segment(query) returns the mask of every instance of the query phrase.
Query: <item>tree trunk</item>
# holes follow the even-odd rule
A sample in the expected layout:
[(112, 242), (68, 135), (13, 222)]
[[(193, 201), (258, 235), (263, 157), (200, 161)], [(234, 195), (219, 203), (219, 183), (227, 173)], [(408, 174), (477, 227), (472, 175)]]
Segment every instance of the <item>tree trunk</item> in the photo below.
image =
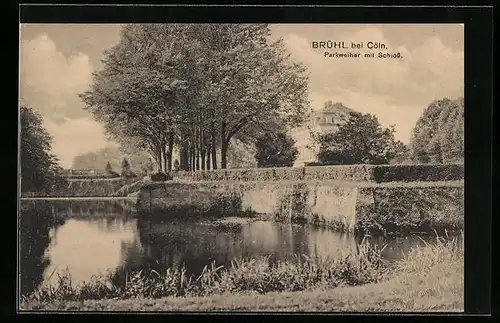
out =
[(200, 159), (201, 166), (201, 170), (205, 170), (206, 169), (205, 165), (206, 167), (205, 157), (206, 159), (206, 154), (205, 150), (202, 150), (200, 153), (201, 157), (200, 155), (201, 161)]
[(211, 140), (212, 140), (211, 147), (211, 153), (212, 165), (212, 169), (215, 170), (217, 169), (217, 161), (216, 142), (216, 134), (215, 127), (214, 123), (212, 123), (212, 127)]
[(211, 155), (211, 150), (209, 149), (211, 149), (210, 145), (207, 146), (206, 155), (206, 170), (210, 170), (211, 162), (211, 158), (210, 153)]
[(184, 153), (184, 149), (181, 145), (181, 147), (179, 147), (179, 170), (184, 170), (185, 164)]
[[(199, 140), (195, 140), (195, 144), (194, 146), (195, 152), (194, 156), (196, 165), (196, 170), (200, 170), (200, 149), (201, 147), (199, 142), (197, 141)], [(194, 138), (197, 139), (199, 138)]]
[(192, 161), (192, 149), (190, 143), (188, 143), (187, 148), (187, 171), (191, 171)]
[(191, 148), (191, 171), (195, 171), (196, 152), (196, 149), (194, 144), (192, 141)]
[(174, 143), (174, 135), (171, 131), (168, 136), (168, 142), (167, 161), (167, 170), (165, 171), (171, 172), (172, 170), (172, 162)]
[(224, 140), (221, 146), (221, 169), (226, 169), (227, 167), (227, 156), (228, 142), (225, 140)]
[(159, 167), (158, 171), (161, 172), (163, 172), (163, 159), (164, 161), (163, 150), (161, 146), (159, 149)]
[(226, 169), (227, 167), (227, 151), (228, 143), (226, 139), (226, 124), (224, 120), (221, 125), (220, 140), (221, 138), (221, 167), (222, 169)]
[(166, 173), (167, 171), (167, 161), (168, 157), (167, 159), (166, 147), (164, 146), (162, 147), (163, 157), (164, 155), (163, 163), (164, 167), (163, 169), (163, 173)]
[(189, 164), (188, 153), (189, 155), (188, 147), (188, 143), (184, 141), (182, 144), (180, 155), (181, 160), (180, 163), (180, 169), (184, 171), (190, 170), (189, 169)]
[(158, 172), (159, 171), (161, 171), (162, 166), (161, 153), (161, 149), (154, 149), (157, 151), (154, 154), (154, 160), (156, 164)]
[(200, 146), (201, 170), (205, 170), (205, 164), (206, 148), (206, 144), (204, 135), (203, 131), (200, 131), (200, 135), (199, 137), (200, 139), (199, 144)]

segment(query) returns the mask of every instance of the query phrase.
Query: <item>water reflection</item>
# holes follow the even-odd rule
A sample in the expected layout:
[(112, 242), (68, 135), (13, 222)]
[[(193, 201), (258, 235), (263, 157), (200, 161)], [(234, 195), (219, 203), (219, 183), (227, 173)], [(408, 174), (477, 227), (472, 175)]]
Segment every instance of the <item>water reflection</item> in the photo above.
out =
[(44, 272), (44, 281), (48, 283), (57, 282), (57, 275), (51, 276), (52, 272), (58, 272), (64, 269), (69, 269), (72, 279), (78, 282), (84, 281), (88, 281), (94, 276), (102, 275), (109, 271), (119, 267), (125, 260), (123, 250), (125, 245), (131, 245), (135, 248), (140, 247), (136, 238), (134, 223), (128, 222), (124, 222), (120, 219), (91, 219), (87, 220), (75, 219), (68, 219), (64, 225), (57, 229), (55, 234), (51, 242), (46, 249), (46, 255), (51, 262)]
[(19, 230), (20, 271), (20, 290), (21, 294), (29, 293), (40, 285), (43, 280), (43, 273), (49, 264), (50, 260), (45, 255), (45, 251), (49, 244), (51, 239), (58, 227), (62, 225), (64, 221), (54, 219), (51, 210), (47, 208), (42, 208), (36, 211), (21, 204), (21, 211), (22, 215), (19, 222), (20, 227)]
[[(146, 268), (159, 268), (185, 265), (189, 273), (198, 274), (205, 265), (213, 261), (220, 265), (229, 265), (234, 258), (256, 256), (269, 256), (271, 261), (291, 259), (298, 254), (304, 254), (310, 257), (329, 257), (344, 252), (355, 251), (361, 239), (350, 235), (342, 235), (327, 229), (301, 225), (280, 224), (264, 221), (221, 226), (207, 221), (158, 221), (139, 219), (130, 216), (133, 208), (122, 203), (97, 201), (81, 201), (69, 203), (24, 203), (21, 214), (21, 291), (24, 295), (37, 288), (42, 283), (53, 283), (58, 274), (68, 269), (74, 284), (90, 280), (92, 276), (107, 273), (112, 274), (114, 283), (123, 283), (128, 272)], [(406, 237), (393, 239), (371, 238), (370, 242), (381, 247), (387, 244), (383, 255), (388, 259), (398, 259), (413, 246), (424, 244), (418, 237)]]

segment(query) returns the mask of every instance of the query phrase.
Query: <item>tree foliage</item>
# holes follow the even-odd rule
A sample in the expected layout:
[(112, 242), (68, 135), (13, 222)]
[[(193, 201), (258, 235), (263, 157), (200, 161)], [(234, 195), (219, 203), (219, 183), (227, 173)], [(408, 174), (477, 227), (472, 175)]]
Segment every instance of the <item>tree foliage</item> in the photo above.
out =
[(453, 101), (445, 97), (444, 99), (433, 101), (427, 108), (417, 122), (410, 142), (411, 148), (411, 153), (413, 160), (422, 163), (434, 163), (463, 162), (464, 154), (464, 102), (463, 97)]
[(294, 126), (303, 122), (308, 109), (307, 91), (308, 79), (305, 67), (292, 61), (281, 40), (271, 42), (269, 27), (264, 24), (134, 24), (124, 26), (119, 44), (106, 51), (103, 62), (104, 68), (95, 74), (91, 90), (80, 95), (88, 110), (100, 121), (104, 123), (108, 135), (122, 143), (132, 144), (148, 151), (157, 163), (159, 170), (168, 171), (172, 170), (172, 154), (175, 146), (180, 151), (180, 168), (186, 170), (217, 168), (217, 155), (220, 154), (222, 168), (227, 168), (227, 156), (230, 142), (234, 138), (246, 143), (253, 143), (253, 139), (277, 123)]
[(405, 146), (402, 142), (396, 140), (394, 137), (395, 130), (393, 126), (384, 129), (374, 115), (355, 112), (350, 114), (350, 116), (346, 123), (342, 124), (336, 132), (319, 135), (314, 139), (318, 141), (319, 151), (317, 157), (320, 162), (324, 164), (389, 164), (395, 157), (404, 152)]
[(227, 156), (228, 163), (227, 167), (235, 169), (256, 168), (258, 164), (254, 158), (255, 152), (255, 148), (253, 144), (247, 144), (238, 139), (233, 139), (230, 144), (228, 148), (228, 158)]
[(21, 192), (30, 192), (49, 193), (57, 188), (65, 182), (60, 178), (59, 173), (61, 169), (58, 163), (58, 159), (51, 153), (51, 147), (52, 139), (46, 130), (43, 126), (43, 120), (40, 114), (31, 108), (25, 106), (21, 106), (20, 113), (20, 137), (21, 141), (20, 145), (21, 161)]
[(292, 166), (298, 154), (298, 150), (295, 146), (295, 140), (282, 131), (277, 133), (268, 133), (260, 137), (257, 141), (255, 158), (257, 161), (259, 167), (288, 167)]

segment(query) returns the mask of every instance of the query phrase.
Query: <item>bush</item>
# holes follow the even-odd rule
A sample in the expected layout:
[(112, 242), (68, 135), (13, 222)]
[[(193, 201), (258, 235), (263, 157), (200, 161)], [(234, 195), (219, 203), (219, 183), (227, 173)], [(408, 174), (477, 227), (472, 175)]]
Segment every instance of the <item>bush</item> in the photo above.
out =
[(256, 146), (256, 152), (254, 157), (257, 161), (258, 167), (291, 167), (296, 159), (298, 154), (298, 150), (295, 146), (295, 140), (285, 133), (277, 132), (279, 133), (268, 133), (257, 139)]
[(151, 174), (151, 180), (157, 182), (161, 182), (169, 180), (172, 180), (172, 176), (169, 174), (167, 174), (160, 172), (156, 173)]
[(130, 170), (123, 171), (122, 173), (122, 177), (126, 177), (129, 178), (133, 177), (137, 177), (137, 174), (133, 172), (133, 171), (129, 169)]

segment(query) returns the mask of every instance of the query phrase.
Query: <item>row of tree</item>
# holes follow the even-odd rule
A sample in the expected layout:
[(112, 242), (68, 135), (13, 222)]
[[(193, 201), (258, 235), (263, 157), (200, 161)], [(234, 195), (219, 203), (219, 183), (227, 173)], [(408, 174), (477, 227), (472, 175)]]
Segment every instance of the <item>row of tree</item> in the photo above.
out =
[(216, 169), (220, 157), (220, 168), (226, 168), (228, 149), (233, 138), (245, 143), (253, 143), (265, 133), (283, 131), (287, 127), (299, 126), (307, 119), (309, 108), (307, 97), (308, 78), (305, 67), (291, 60), (282, 40), (271, 41), (268, 24), (135, 24), (123, 26), (119, 43), (105, 52), (102, 70), (94, 74), (93, 82), (90, 90), (80, 95), (86, 106), (96, 119), (103, 123), (109, 136), (124, 145), (132, 145), (148, 150), (160, 171), (171, 171), (174, 147), (180, 152), (180, 170)]
[(154, 168), (154, 165), (151, 161), (149, 154), (139, 151), (123, 151), (123, 147), (105, 147), (107, 148), (100, 149), (96, 151), (79, 154), (73, 158), (73, 162), (71, 168), (75, 170), (103, 170), (108, 161), (112, 169), (117, 170), (121, 169), (124, 157), (129, 163), (132, 171), (138, 174), (142, 172), (142, 168)]

